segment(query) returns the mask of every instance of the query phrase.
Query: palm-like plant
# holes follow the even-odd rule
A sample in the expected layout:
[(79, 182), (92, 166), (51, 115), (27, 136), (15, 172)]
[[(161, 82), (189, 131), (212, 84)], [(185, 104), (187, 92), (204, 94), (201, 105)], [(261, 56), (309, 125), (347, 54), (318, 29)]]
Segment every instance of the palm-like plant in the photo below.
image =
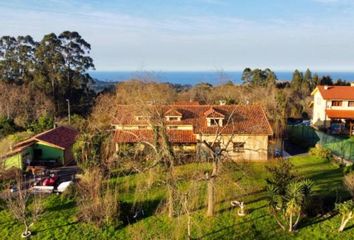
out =
[(295, 229), (298, 224), (300, 220), (302, 210), (306, 200), (311, 193), (311, 188), (313, 184), (311, 180), (293, 180), (285, 187), (285, 193), (279, 192), (277, 188), (273, 186), (269, 186), (268, 190), (270, 194), (270, 207), (271, 211), (277, 222), (284, 231), (288, 225), (288, 231), (291, 232)]

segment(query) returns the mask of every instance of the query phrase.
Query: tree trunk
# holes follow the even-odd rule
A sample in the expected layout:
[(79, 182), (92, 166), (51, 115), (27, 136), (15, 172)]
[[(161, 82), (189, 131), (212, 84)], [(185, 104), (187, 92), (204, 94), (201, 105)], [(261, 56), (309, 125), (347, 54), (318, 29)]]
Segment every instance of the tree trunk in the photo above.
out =
[(350, 219), (351, 221), (352, 217), (352, 213), (351, 211), (346, 219), (344, 216), (343, 216), (341, 224), (339, 229), (337, 230), (340, 232), (344, 231), (344, 230), (346, 226)]
[(292, 232), (293, 230), (293, 221), (292, 217), (293, 217), (291, 212), (289, 219), (289, 232)]
[(187, 229), (188, 239), (192, 239), (191, 236), (191, 217), (188, 211), (187, 216)]
[(212, 175), (208, 181), (208, 185), (207, 189), (208, 195), (208, 203), (207, 216), (213, 216), (214, 214), (214, 196), (215, 194), (214, 189), (215, 179)]
[(295, 230), (298, 224), (300, 219), (301, 213), (299, 213), (295, 222), (293, 226), (293, 227)]
[(173, 196), (174, 196), (173, 192), (173, 188), (170, 183), (168, 186), (168, 216), (171, 218), (175, 217), (174, 216), (174, 205), (173, 200), (174, 202)]
[(217, 165), (217, 160), (216, 158), (213, 162), (213, 169), (212, 173), (210, 177), (207, 177), (208, 181), (207, 191), (208, 197), (208, 203), (207, 216), (214, 216), (215, 195), (215, 179), (217, 175), (218, 163)]
[(27, 237), (29, 229), (27, 222), (28, 221), (24, 221), (25, 228), (24, 235), (26, 235)]
[(284, 231), (287, 229), (285, 228), (286, 226), (282, 224), (280, 220), (279, 219), (276, 214), (277, 214), (275, 210), (272, 210), (272, 213), (277, 223), (283, 230)]

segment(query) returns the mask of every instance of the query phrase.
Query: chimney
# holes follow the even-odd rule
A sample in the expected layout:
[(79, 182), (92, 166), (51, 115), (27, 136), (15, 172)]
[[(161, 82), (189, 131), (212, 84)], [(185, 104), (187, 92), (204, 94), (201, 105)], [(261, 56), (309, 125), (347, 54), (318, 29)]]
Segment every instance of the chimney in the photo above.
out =
[(328, 84), (327, 86), (326, 84), (324, 87), (325, 90), (328, 90), (329, 88)]

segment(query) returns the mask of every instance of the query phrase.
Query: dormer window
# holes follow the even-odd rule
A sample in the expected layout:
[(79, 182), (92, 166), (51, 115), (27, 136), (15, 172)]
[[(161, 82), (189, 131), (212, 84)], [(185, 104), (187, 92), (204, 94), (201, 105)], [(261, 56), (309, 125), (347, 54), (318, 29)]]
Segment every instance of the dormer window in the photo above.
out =
[(212, 126), (223, 125), (219, 123), (219, 119), (210, 119), (210, 125)]
[(148, 116), (136, 116), (136, 120), (139, 121), (146, 121), (150, 119)]
[(223, 126), (223, 118), (207, 118), (207, 125), (210, 126)]
[(181, 121), (181, 117), (175, 116), (166, 116), (168, 122), (169, 121)]
[(182, 113), (177, 110), (172, 108), (173, 109), (168, 110), (165, 114), (166, 121), (181, 121), (182, 119)]
[(225, 117), (224, 115), (213, 108), (211, 108), (203, 114), (206, 116), (207, 124), (208, 127), (215, 126), (223, 126), (223, 121)]

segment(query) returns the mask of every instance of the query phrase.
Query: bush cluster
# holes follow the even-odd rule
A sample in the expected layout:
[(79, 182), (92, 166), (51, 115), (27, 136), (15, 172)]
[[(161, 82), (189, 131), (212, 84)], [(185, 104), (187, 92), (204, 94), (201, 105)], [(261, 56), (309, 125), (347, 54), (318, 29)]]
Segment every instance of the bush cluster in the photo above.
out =
[(313, 156), (323, 159), (330, 160), (332, 158), (332, 154), (330, 150), (325, 148), (320, 145), (316, 145), (316, 147), (310, 149), (309, 152), (310, 155)]

